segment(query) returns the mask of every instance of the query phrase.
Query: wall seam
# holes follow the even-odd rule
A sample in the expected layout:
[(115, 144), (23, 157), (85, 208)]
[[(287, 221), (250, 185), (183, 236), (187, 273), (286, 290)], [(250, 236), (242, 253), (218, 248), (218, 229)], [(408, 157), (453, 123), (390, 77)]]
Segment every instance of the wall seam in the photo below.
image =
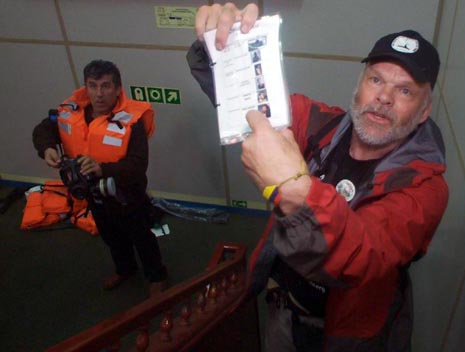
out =
[[(178, 51), (187, 52), (190, 47), (186, 46), (165, 45), (147, 44), (120, 43), (108, 42), (73, 41), (67, 39), (63, 40), (54, 40), (25, 38), (18, 38), (0, 37), (0, 43), (11, 43), (32, 44), (55, 45), (63, 45), (68, 49), (73, 46), (80, 47), (100, 47), (109, 48), (132, 49), (151, 50)], [(313, 53), (295, 52), (283, 52), (283, 57), (322, 60), (338, 61), (349, 62), (360, 62), (364, 57), (342, 55)], [(69, 54), (71, 56), (70, 51)]]
[(79, 81), (71, 51), (66, 30), (64, 19), (62, 15), (61, 10), (59, 3), (59, 0), (54, 0), (55, 10), (56, 8), (57, 17), (62, 35), (63, 39), (64, 39), (63, 44), (65, 48), (71, 72), (76, 89), (80, 86)]
[[(457, 152), (460, 166), (465, 178), (465, 159), (458, 140), (455, 127), (448, 109), (444, 93), (443, 88), (446, 82), (447, 70), (452, 45), (456, 21), (459, 5), (459, 0), (456, 0), (455, 5), (454, 14), (452, 22), (451, 29), (449, 35), (449, 39), (446, 57), (445, 61), (443, 64), (444, 70), (444, 74), (441, 81), (439, 85), (440, 103), (441, 101), (444, 108), (446, 119), (447, 124), (449, 128), (452, 138), (453, 143)], [(436, 116), (440, 115), (439, 114), (439, 105), (436, 112)]]
[(437, 47), (438, 41), (442, 21), (444, 6), (444, 0), (440, 0), (438, 3), (437, 14), (436, 21), (434, 29), (433, 38), (432, 44)]

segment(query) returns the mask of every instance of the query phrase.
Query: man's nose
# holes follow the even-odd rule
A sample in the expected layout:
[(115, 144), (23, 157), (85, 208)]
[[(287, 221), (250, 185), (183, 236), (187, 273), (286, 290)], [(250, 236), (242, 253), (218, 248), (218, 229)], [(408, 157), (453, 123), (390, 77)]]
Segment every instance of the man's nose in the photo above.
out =
[(385, 105), (392, 105), (393, 101), (393, 88), (390, 87), (386, 85), (383, 85), (379, 90), (377, 96), (377, 100), (380, 104)]

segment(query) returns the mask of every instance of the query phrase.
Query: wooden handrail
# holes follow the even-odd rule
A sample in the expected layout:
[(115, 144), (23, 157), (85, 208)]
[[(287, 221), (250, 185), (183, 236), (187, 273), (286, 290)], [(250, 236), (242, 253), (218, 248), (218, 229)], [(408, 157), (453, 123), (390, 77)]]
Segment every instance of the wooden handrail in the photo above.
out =
[[(163, 292), (155, 298), (151, 298), (123, 312), (103, 321), (84, 331), (46, 350), (48, 352), (81, 352), (98, 351), (109, 347), (114, 351), (118, 350), (119, 342), (123, 337), (134, 331), (140, 331), (135, 344), (138, 351), (187, 351), (203, 338), (220, 322), (232, 312), (226, 307), (237, 306), (245, 294), (245, 276), (246, 264), (245, 257), (246, 249), (244, 245), (235, 243), (218, 243), (205, 271)], [(159, 330), (149, 337), (148, 330), (151, 321), (160, 316), (165, 313)], [(187, 308), (194, 294), (198, 294), (199, 303), (197, 309), (191, 311)], [(170, 318), (177, 305), (189, 302), (181, 310), (181, 318)], [(205, 309), (201, 309), (203, 298)]]

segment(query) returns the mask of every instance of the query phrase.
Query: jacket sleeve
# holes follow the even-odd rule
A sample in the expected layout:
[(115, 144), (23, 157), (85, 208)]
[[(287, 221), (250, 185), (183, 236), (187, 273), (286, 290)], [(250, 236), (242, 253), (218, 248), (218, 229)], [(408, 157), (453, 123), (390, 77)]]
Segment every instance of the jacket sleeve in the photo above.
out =
[(33, 144), (38, 153), (41, 158), (44, 158), (44, 153), (46, 149), (51, 148), (56, 149), (56, 145), (60, 143), (60, 139), (57, 124), (52, 122), (51, 122), (49, 118), (45, 118), (35, 127), (32, 134), (33, 140)]
[(197, 81), (201, 87), (201, 88), (208, 97), (215, 108), (216, 106), (216, 102), (213, 75), (210, 64), (210, 60), (208, 55), (202, 42), (197, 39), (192, 45), (189, 50), (186, 56), (187, 61), (192, 75)]
[(330, 286), (343, 287), (362, 284), (373, 279), (379, 279), (388, 272), (409, 264), (420, 253), (425, 251), (441, 219), (447, 204), (448, 192), (446, 183), (441, 175), (433, 175), (409, 186), (365, 202), (355, 210), (351, 209), (343, 197), (338, 194), (332, 185), (328, 185), (313, 177), (313, 184), (306, 198), (306, 204), (297, 212), (284, 217), (278, 217), (278, 229), (274, 237), (274, 245), (284, 260), (300, 274), (310, 280), (314, 280)]

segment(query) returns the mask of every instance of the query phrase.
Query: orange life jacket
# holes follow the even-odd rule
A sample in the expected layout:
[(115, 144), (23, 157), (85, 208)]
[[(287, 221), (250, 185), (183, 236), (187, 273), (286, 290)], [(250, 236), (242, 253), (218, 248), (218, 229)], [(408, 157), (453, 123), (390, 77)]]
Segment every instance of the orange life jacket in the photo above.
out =
[(59, 107), (58, 128), (63, 146), (66, 155), (73, 158), (79, 155), (88, 155), (100, 163), (105, 162), (115, 162), (121, 159), (126, 155), (131, 133), (131, 128), (141, 117), (148, 137), (152, 136), (155, 129), (154, 116), (154, 111), (149, 103), (127, 99), (123, 89), (116, 105), (110, 114), (96, 117), (87, 125), (84, 114), (85, 108), (90, 102), (84, 86), (73, 92), (72, 96), (64, 101)]
[(77, 227), (93, 235), (98, 235), (98, 230), (92, 214), (88, 208), (86, 200), (77, 200), (73, 205), (73, 209), (71, 217), (71, 222)]
[(39, 191), (31, 192), (28, 196), (20, 228), (26, 230), (51, 225), (70, 218), (72, 223), (93, 235), (97, 235), (98, 231), (94, 220), (91, 213), (87, 209), (87, 200), (79, 200), (73, 197), (69, 194), (66, 186), (60, 181), (46, 181)]

